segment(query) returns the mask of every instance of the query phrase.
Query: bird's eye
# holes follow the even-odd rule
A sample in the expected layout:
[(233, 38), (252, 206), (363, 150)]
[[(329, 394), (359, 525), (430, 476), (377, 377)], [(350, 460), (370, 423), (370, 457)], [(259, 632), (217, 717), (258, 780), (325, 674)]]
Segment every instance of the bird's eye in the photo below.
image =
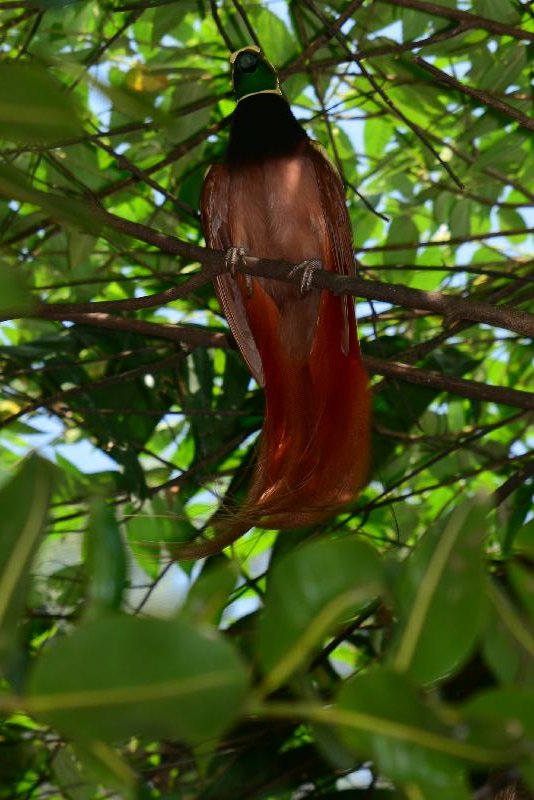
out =
[(245, 52), (239, 56), (238, 63), (240, 68), (245, 72), (249, 73), (254, 72), (257, 66), (258, 62), (258, 57), (255, 53)]

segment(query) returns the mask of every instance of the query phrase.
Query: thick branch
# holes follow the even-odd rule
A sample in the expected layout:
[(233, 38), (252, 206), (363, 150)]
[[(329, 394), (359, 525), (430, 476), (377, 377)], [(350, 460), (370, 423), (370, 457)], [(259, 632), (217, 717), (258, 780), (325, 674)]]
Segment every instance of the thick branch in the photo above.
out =
[[(365, 299), (382, 301), (405, 307), (429, 311), (445, 317), (448, 322), (461, 319), (482, 323), (506, 329), (525, 336), (534, 337), (534, 315), (507, 305), (496, 306), (434, 292), (426, 292), (399, 285), (394, 285), (335, 274), (322, 270), (314, 271), (311, 286), (316, 289), (326, 289), (336, 294), (351, 294)], [(102, 319), (102, 312), (117, 311), (127, 311), (157, 306), (185, 296), (189, 292), (199, 287), (226, 269), (224, 252), (201, 247), (111, 214), (98, 207), (97, 212), (103, 222), (117, 230), (166, 252), (206, 265), (208, 269), (191, 277), (181, 286), (147, 297), (116, 301), (105, 301), (98, 303), (41, 305), (28, 314), (15, 314), (5, 317), (25, 316), (78, 321), (72, 317), (81, 313), (92, 315), (95, 319), (91, 324), (98, 324), (96, 317)], [(274, 278), (288, 283), (299, 283), (299, 275), (289, 276), (292, 265), (287, 262), (248, 256), (241, 270), (250, 275)], [(138, 325), (151, 325), (140, 321)]]
[[(534, 315), (510, 306), (495, 306), (433, 292), (427, 292), (406, 287), (338, 275), (324, 271), (315, 271), (311, 285), (315, 288), (329, 290), (337, 294), (351, 294), (368, 300), (379, 300), (397, 305), (429, 311), (445, 316), (449, 321), (463, 319), (503, 328), (530, 337), (534, 337)], [(223, 251), (210, 250), (155, 231), (146, 226), (131, 222), (102, 210), (103, 220), (115, 229), (154, 246), (165, 252), (177, 254), (211, 267), (210, 277), (225, 269), (225, 255)], [(295, 283), (300, 280), (299, 276), (289, 277), (289, 271), (293, 265), (280, 261), (247, 256), (243, 271), (252, 275), (276, 278), (286, 282)], [(141, 298), (145, 303), (148, 298)]]

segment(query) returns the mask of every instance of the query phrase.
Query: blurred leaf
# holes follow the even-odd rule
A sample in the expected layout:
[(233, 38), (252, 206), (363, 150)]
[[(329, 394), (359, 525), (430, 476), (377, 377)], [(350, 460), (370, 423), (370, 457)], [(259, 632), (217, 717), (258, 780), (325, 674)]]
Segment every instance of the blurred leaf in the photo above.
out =
[(17, 475), (0, 489), (0, 518), (2, 522), (3, 531), (0, 537), (0, 660), (4, 661), (10, 657), (16, 643), (16, 630), (20, 615), (23, 611), (30, 568), (47, 515), (52, 482), (53, 468), (49, 463), (37, 457), (32, 457), (25, 462)]
[(450, 729), (430, 706), (424, 704), (415, 690), (403, 676), (380, 670), (366, 675), (355, 676), (345, 683), (339, 695), (333, 716), (339, 719), (340, 729), (343, 738), (359, 757), (371, 759), (392, 779), (408, 786), (415, 785), (424, 790), (421, 796), (426, 797), (438, 790), (438, 797), (452, 797), (465, 800), (469, 797), (460, 766), (460, 760), (485, 756), (479, 750), (452, 738)]
[(361, 541), (353, 538), (345, 538), (333, 541), (319, 540), (299, 546), (275, 564), (270, 572), (265, 601), (265, 607), (258, 631), (258, 654), (266, 676), (265, 681), (270, 690), (277, 687), (308, 659), (315, 648), (329, 633), (333, 633), (342, 621), (350, 619), (357, 610), (380, 593), (382, 585), (382, 573), (378, 557), (372, 549)]
[(383, 155), (385, 149), (392, 137), (394, 132), (394, 127), (388, 117), (377, 117), (368, 119), (365, 124), (364, 131), (364, 142), (366, 155), (373, 159), (375, 159)]
[(87, 782), (87, 776), (84, 776), (80, 764), (75, 758), (72, 749), (66, 745), (60, 749), (55, 755), (53, 761), (53, 771), (57, 782), (66, 797), (70, 800), (92, 800), (94, 795), (90, 785)]
[(98, 740), (87, 742), (82, 742), (78, 740), (71, 745), (75, 755), (79, 760), (83, 774), (92, 779), (94, 783), (116, 791), (123, 800), (139, 800), (139, 779), (136, 774), (111, 746), (104, 742)]
[(189, 592), (182, 612), (189, 617), (197, 624), (217, 624), (221, 614), (228, 601), (229, 596), (235, 586), (239, 573), (237, 566), (234, 562), (225, 558), (221, 561), (212, 562), (208, 561), (199, 577), (193, 584)]
[(415, 262), (417, 250), (413, 247), (401, 248), (400, 245), (407, 243), (412, 244), (419, 241), (419, 233), (417, 227), (412, 220), (406, 217), (396, 217), (390, 224), (386, 241), (386, 246), (395, 246), (393, 250), (384, 252), (383, 257), (383, 261), (384, 265), (391, 265)]
[(108, 611), (120, 609), (124, 589), (126, 584), (126, 558), (119, 528), (112, 512), (102, 499), (95, 499), (92, 504), (88, 527), (85, 537), (85, 543), (87, 554), (87, 564), (89, 576), (89, 607), (88, 611), (89, 617), (98, 616)]
[(456, 669), (471, 653), (483, 622), (485, 581), (482, 543), (485, 533), (486, 505), (479, 500), (463, 502), (449, 518), (443, 530), (438, 534), (432, 530), (425, 535), (406, 563), (398, 587), (400, 611), (398, 640), (393, 656), (393, 663), (396, 669), (407, 672), (416, 680), (424, 683), (441, 678)]
[(229, 724), (239, 709), (246, 687), (246, 671), (230, 645), (222, 639), (194, 627), (184, 620), (166, 621), (112, 615), (87, 624), (69, 636), (58, 639), (37, 659), (29, 686), (27, 702), (33, 714), (82, 743), (97, 739), (110, 741), (138, 734), (156, 737), (178, 737), (190, 743), (199, 743), (218, 736)]
[(21, 313), (29, 312), (35, 305), (34, 301), (30, 293), (24, 276), (20, 271), (6, 266), (0, 265), (0, 312), (9, 314), (15, 310)]
[(469, 236), (470, 232), (471, 218), (471, 204), (469, 200), (465, 199), (460, 199), (454, 203), (450, 217), (449, 225), (452, 238), (463, 238)]
[(9, 199), (38, 206), (55, 220), (77, 229), (81, 228), (91, 234), (98, 234), (101, 224), (97, 213), (86, 203), (74, 197), (68, 198), (34, 189), (28, 182), (25, 176), (18, 169), (6, 164), (0, 164), (0, 195)]
[(515, 689), (493, 689), (480, 693), (462, 706), (462, 713), (468, 717), (480, 719), (487, 724), (497, 725), (508, 732), (510, 736), (520, 739), (524, 738), (528, 739), (530, 749), (534, 743), (534, 692), (522, 691)]
[(82, 126), (72, 94), (68, 94), (58, 81), (54, 77), (40, 66), (5, 60), (0, 65), (0, 138), (23, 144), (53, 144), (65, 139), (74, 138), (82, 134)]
[(531, 620), (516, 609), (508, 597), (497, 586), (493, 585), (490, 587), (491, 615), (485, 635), (484, 646), (484, 652), (490, 666), (501, 682), (506, 685), (516, 684), (520, 687), (534, 685), (534, 628)]

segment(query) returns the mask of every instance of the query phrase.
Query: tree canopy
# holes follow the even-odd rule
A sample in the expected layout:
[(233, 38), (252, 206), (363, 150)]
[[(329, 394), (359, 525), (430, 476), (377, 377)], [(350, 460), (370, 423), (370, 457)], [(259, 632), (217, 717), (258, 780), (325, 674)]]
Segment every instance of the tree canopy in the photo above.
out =
[[(532, 437), (534, 200), (532, 60), (534, 13), (528, 0), (279, 0), (261, 3), (250, 0), (8, 0), (0, 3), (0, 292), (2, 381), (0, 399), (0, 798), (187, 800), (344, 798), (462, 800), (496, 797), (503, 784), (534, 792), (534, 546)], [(222, 554), (199, 563), (175, 559), (176, 545), (214, 535), (209, 520), (222, 502), (239, 502), (245, 493), (263, 416), (263, 397), (235, 346), (213, 292), (212, 279), (224, 268), (223, 254), (205, 248), (199, 221), (199, 196), (206, 168), (223, 158), (232, 111), (228, 58), (232, 49), (258, 43), (279, 71), (283, 91), (309, 135), (323, 144), (343, 177), (353, 230), (357, 278), (313, 277), (314, 284), (358, 297), (359, 332), (373, 393), (373, 467), (368, 484), (352, 507), (320, 526), (286, 532), (253, 530)], [(260, 260), (245, 268), (262, 275), (278, 267)]]

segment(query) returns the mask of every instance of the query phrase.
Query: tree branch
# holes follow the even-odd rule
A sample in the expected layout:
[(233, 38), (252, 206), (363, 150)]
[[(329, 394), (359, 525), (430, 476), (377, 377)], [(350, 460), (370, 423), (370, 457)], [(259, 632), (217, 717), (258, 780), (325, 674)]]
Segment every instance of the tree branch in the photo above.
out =
[[(185, 296), (189, 292), (201, 286), (226, 269), (225, 252), (201, 247), (114, 215), (97, 206), (97, 215), (109, 226), (134, 238), (156, 247), (163, 252), (179, 255), (193, 262), (201, 262), (209, 269), (191, 277), (185, 284), (152, 296), (118, 301), (106, 301), (86, 304), (44, 304), (28, 313), (6, 315), (4, 319), (19, 317), (31, 317), (80, 321), (79, 314), (86, 314), (93, 319), (86, 324), (101, 324), (105, 311), (127, 311), (157, 306)], [(445, 317), (448, 322), (463, 319), (503, 328), (528, 337), (534, 337), (534, 315), (507, 305), (496, 306), (434, 292), (427, 292), (406, 287), (339, 275), (325, 270), (313, 272), (311, 286), (316, 289), (326, 289), (336, 294), (351, 294), (365, 299), (382, 301), (405, 307), (429, 311)], [(253, 276), (273, 278), (285, 282), (296, 284), (301, 280), (297, 274), (290, 278), (289, 273), (293, 265), (283, 261), (247, 256), (240, 270)], [(152, 324), (136, 320), (140, 328)], [(188, 335), (193, 335), (194, 329), (187, 328)], [(124, 321), (118, 321), (117, 328)]]
[[(523, 409), (534, 410), (534, 393), (485, 384), (418, 368), (402, 363), (363, 355), (364, 364), (370, 373), (391, 377), (415, 384), (436, 388), (467, 398), (503, 404)], [(227, 334), (203, 328), (196, 328), (177, 325), (171, 325), (114, 317), (104, 313), (78, 314), (73, 313), (64, 315), (55, 312), (44, 315), (40, 318), (61, 321), (70, 321), (79, 324), (107, 329), (128, 331), (195, 347), (199, 346), (223, 349), (230, 349), (236, 346)], [(42, 404), (37, 402), (27, 410), (34, 410)], [(17, 418), (27, 412), (25, 408)]]
[(466, 379), (431, 371), (423, 370), (403, 363), (381, 359), (370, 356), (364, 356), (364, 363), (369, 372), (399, 379), (407, 382), (438, 389), (470, 399), (498, 403), (528, 410), (534, 410), (534, 393), (504, 387), (489, 385)]
[(493, 20), (480, 16), (459, 10), (453, 7), (447, 7), (424, 0), (377, 0), (392, 5), (408, 8), (425, 12), (429, 14), (459, 21), (463, 23), (468, 27), (472, 29), (482, 29), (496, 35), (509, 36), (516, 39), (534, 42), (534, 32), (515, 27)]
[(511, 118), (518, 122), (521, 127), (534, 131), (534, 119), (522, 113), (520, 110), (501, 100), (489, 92), (471, 87), (444, 72), (422, 58), (417, 56), (412, 56), (411, 61), (419, 67), (431, 75), (440, 83), (448, 86), (461, 93), (474, 98), (479, 102), (489, 107), (495, 111)]
[[(319, 289), (327, 289), (337, 294), (351, 294), (368, 300), (379, 300), (397, 305), (431, 311), (446, 317), (449, 321), (463, 319), (503, 328), (534, 338), (534, 315), (510, 306), (496, 306), (449, 296), (436, 292), (427, 292), (406, 287), (338, 275), (323, 270), (313, 272), (311, 287)], [(210, 278), (225, 269), (225, 252), (200, 247), (152, 230), (146, 226), (131, 222), (102, 210), (104, 221), (116, 229), (167, 252), (175, 253), (213, 268), (210, 272)], [(299, 276), (289, 277), (289, 272), (294, 265), (281, 261), (247, 256), (241, 270), (250, 275), (268, 277), (291, 283), (299, 283)]]

